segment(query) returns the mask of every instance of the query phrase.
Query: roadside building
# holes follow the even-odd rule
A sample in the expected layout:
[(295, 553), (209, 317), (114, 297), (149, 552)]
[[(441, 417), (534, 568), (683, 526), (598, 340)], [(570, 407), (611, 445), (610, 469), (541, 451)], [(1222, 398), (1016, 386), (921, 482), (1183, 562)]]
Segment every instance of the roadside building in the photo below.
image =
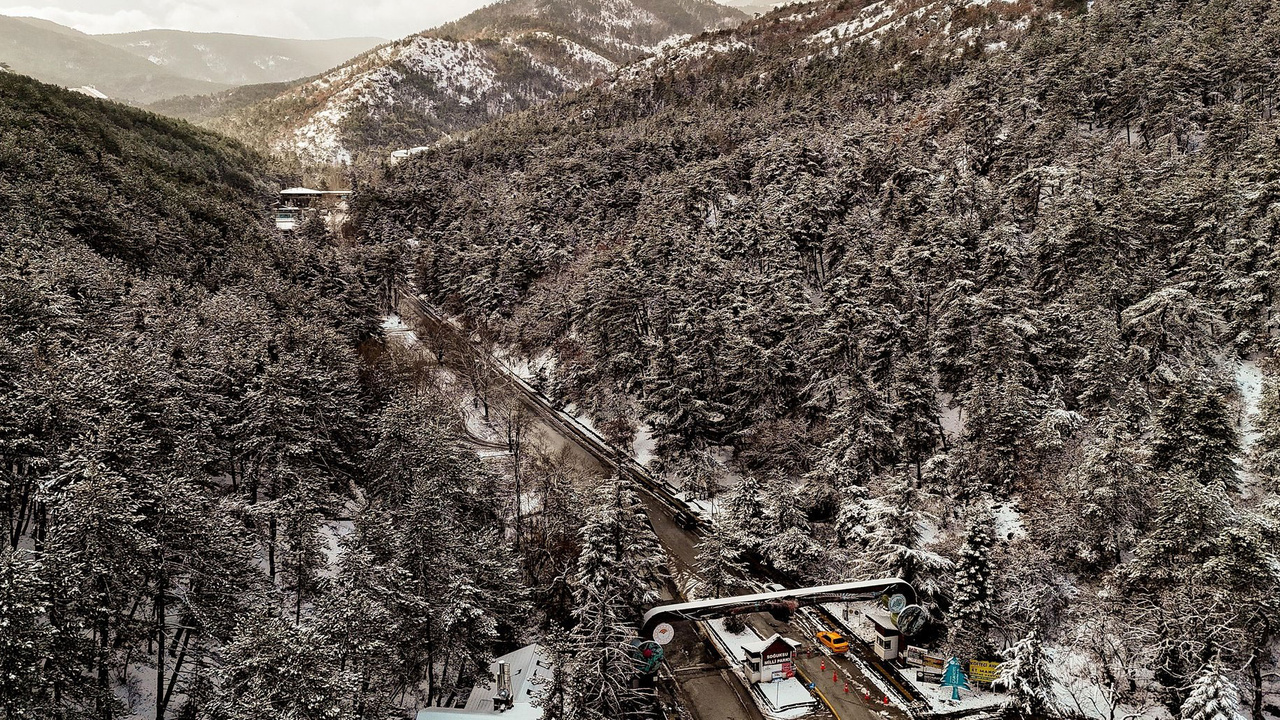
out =
[(875, 628), (874, 646), (878, 657), (886, 661), (896, 660), (901, 652), (902, 636), (888, 613), (877, 610), (873, 611), (863, 611)]
[(281, 190), (275, 212), (276, 225), (280, 230), (288, 232), (297, 228), (309, 214), (318, 214), (325, 219), (331, 229), (336, 229), (347, 216), (347, 200), (352, 191), (324, 191), (301, 187), (294, 187)]
[(417, 711), (416, 720), (463, 720), (470, 718), (501, 717), (505, 720), (537, 720), (542, 717), (542, 708), (533, 705), (538, 688), (549, 682), (552, 676), (550, 661), (540, 645), (532, 644), (497, 658), (488, 670), (496, 680), (489, 682), (483, 682), (473, 687), (463, 706), (451, 708), (427, 708)]
[(800, 643), (775, 633), (769, 638), (751, 643), (745, 643), (741, 646), (745, 657), (744, 670), (749, 681), (756, 683), (767, 683), (795, 677), (795, 655)]

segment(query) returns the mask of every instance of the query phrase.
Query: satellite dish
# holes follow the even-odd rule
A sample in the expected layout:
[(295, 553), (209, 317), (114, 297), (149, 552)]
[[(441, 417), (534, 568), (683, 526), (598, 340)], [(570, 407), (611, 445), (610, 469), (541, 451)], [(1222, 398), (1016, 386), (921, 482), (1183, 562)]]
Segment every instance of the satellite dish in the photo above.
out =
[(907, 606), (907, 598), (901, 594), (895, 594), (890, 597), (888, 601), (888, 608), (891, 613), (896, 614), (901, 613)]
[(930, 619), (929, 611), (919, 605), (906, 605), (897, 615), (896, 624), (900, 632), (906, 636), (913, 636), (919, 634), (926, 626)]
[(660, 645), (666, 645), (670, 643), (674, 637), (675, 631), (672, 625), (668, 623), (660, 623), (654, 630), (652, 639)]

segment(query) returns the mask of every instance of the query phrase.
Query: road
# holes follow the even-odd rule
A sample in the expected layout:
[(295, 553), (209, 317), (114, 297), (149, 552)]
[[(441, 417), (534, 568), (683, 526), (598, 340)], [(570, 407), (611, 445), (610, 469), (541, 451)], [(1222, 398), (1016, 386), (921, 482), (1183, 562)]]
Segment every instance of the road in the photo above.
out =
[[(690, 517), (672, 487), (654, 477), (631, 457), (613, 449), (603, 440), (552, 405), (543, 394), (487, 354), (483, 358), (521, 390), (520, 397), (539, 418), (536, 434), (548, 440), (558, 440), (574, 453), (583, 467), (605, 475), (615, 471), (633, 480), (639, 489), (655, 532), (667, 553), (672, 586), (667, 589), (668, 599), (685, 599), (679, 589), (682, 581), (696, 576), (696, 547), (702, 527), (680, 526), (676, 516)], [(698, 720), (763, 720), (760, 710), (730, 669), (728, 664), (695, 629), (692, 623), (680, 628), (674, 641), (666, 647), (669, 675), (676, 683), (681, 700)], [(856, 700), (828, 693), (819, 682), (818, 688), (842, 720), (862, 720), (907, 717), (893, 705), (893, 712), (886, 716), (883, 705), (872, 708), (858, 696)], [(414, 317), (429, 331), (461, 334), (460, 330), (440, 317), (432, 308), (406, 292), (401, 292), (400, 315)], [(875, 688), (858, 666), (847, 659), (840, 659), (842, 670), (856, 687)], [(812, 644), (814, 627), (787, 628), (783, 634)], [(766, 637), (776, 630), (761, 626), (757, 629)], [(755, 623), (766, 623), (765, 616), (756, 616)], [(815, 717), (831, 717), (824, 710)], [(808, 660), (800, 664), (808, 671)], [(822, 678), (809, 674), (817, 682)], [(821, 659), (812, 664), (819, 668)]]

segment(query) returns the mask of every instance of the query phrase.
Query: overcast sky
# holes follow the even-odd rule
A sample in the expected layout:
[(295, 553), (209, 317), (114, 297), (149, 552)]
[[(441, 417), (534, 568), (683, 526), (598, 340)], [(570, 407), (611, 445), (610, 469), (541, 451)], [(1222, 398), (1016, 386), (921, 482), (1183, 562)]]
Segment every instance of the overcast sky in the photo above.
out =
[(459, 17), (494, 0), (0, 0), (0, 14), (39, 17), (95, 34), (159, 28), (212, 32), (224, 32), (310, 39), (358, 36), (371, 36), (394, 39), (409, 35)]

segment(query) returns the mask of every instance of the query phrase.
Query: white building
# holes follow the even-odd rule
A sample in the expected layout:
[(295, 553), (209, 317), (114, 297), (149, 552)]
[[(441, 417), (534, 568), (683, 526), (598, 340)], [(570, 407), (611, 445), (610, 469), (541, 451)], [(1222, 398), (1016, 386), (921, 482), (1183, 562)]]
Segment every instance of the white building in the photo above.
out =
[(532, 644), (496, 659), (489, 669), (496, 681), (477, 685), (473, 688), (463, 708), (428, 708), (417, 711), (416, 720), (465, 720), (470, 718), (501, 717), (505, 720), (539, 720), (542, 716), (542, 708), (533, 705), (538, 688), (549, 682), (552, 676), (550, 661), (539, 644)]

